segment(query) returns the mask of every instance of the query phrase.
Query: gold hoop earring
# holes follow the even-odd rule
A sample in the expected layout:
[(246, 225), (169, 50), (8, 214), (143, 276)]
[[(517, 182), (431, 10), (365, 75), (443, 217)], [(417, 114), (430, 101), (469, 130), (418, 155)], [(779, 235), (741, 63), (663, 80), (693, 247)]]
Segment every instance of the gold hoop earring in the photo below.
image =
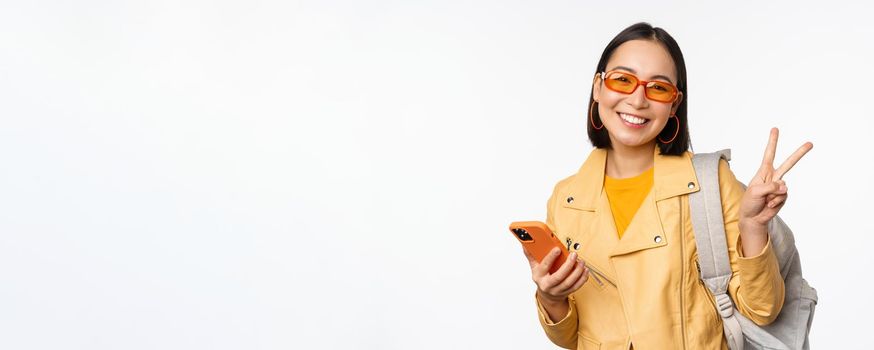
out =
[(668, 144), (674, 141), (678, 135), (680, 128), (680, 123), (679, 118), (675, 116), (677, 115), (672, 115), (671, 118), (675, 118), (677, 122), (677, 127), (675, 132), (673, 136), (670, 140), (666, 141), (662, 140), (660, 136), (658, 139), (659, 141), (664, 144)]
[(593, 117), (593, 110), (595, 106), (598, 102), (593, 100), (590, 106), (589, 117), (590, 117), (591, 125), (597, 130), (601, 130), (604, 126), (602, 121), (602, 125), (600, 127), (596, 126)]

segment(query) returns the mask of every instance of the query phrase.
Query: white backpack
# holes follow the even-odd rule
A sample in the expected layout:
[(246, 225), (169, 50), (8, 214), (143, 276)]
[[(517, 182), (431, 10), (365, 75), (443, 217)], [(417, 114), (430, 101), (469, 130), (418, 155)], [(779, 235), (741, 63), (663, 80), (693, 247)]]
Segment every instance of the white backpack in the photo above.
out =
[(701, 278), (714, 297), (723, 321), (726, 339), (731, 350), (750, 349), (809, 349), (808, 337), (817, 301), (817, 293), (802, 277), (801, 266), (793, 235), (788, 226), (777, 215), (770, 221), (768, 230), (772, 248), (776, 254), (785, 286), (784, 304), (776, 320), (769, 325), (759, 326), (738, 312), (727, 291), (731, 275), (718, 180), (718, 165), (720, 157), (730, 161), (730, 149), (712, 153), (694, 154), (693, 163), (701, 190), (690, 195), (691, 214), (698, 252)]

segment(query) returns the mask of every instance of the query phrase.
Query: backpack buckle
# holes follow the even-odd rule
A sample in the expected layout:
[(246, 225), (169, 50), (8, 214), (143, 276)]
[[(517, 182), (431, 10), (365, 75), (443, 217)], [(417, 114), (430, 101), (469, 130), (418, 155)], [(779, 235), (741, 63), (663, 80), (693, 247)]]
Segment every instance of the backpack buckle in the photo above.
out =
[(732, 301), (727, 293), (723, 293), (716, 296), (716, 300), (720, 315), (724, 318), (730, 317), (734, 311), (734, 306)]

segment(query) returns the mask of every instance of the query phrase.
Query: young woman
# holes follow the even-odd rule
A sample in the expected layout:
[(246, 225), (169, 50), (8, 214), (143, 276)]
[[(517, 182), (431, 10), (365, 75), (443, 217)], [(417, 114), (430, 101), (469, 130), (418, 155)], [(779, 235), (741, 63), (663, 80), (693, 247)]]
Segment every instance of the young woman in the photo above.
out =
[[(595, 148), (576, 174), (559, 181), (547, 204), (547, 225), (570, 249), (571, 255), (558, 271), (549, 275), (548, 268), (559, 254), (557, 248), (540, 263), (528, 256), (537, 291), (535, 297), (542, 326), (550, 340), (561, 347), (585, 349), (727, 349), (720, 317), (711, 294), (698, 278), (696, 245), (691, 222), (688, 197), (698, 186), (691, 159), (686, 107), (688, 99), (685, 64), (679, 46), (666, 31), (640, 22), (622, 31), (605, 48), (594, 75), (588, 121), (588, 136)], [(778, 168), (773, 167), (778, 131), (772, 128), (760, 169), (744, 191), (725, 161), (720, 161), (719, 178), (732, 273), (728, 291), (740, 312), (761, 326), (773, 321), (782, 308), (784, 287), (775, 254), (771, 251), (766, 224), (784, 206), (788, 192), (782, 177), (813, 145), (806, 142)]]

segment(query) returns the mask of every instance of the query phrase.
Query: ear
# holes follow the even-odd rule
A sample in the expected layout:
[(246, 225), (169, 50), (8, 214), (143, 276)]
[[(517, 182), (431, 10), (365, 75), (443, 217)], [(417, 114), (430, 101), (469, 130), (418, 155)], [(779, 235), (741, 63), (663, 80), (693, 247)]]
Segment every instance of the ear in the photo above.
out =
[(684, 97), (682, 92), (678, 92), (678, 96), (676, 100), (672, 103), (671, 114), (671, 115), (675, 115), (677, 110), (679, 107)]
[(596, 101), (600, 101), (600, 94), (601, 78), (602, 78), (600, 73), (596, 73), (594, 77), (593, 78), (592, 87), (593, 99)]

